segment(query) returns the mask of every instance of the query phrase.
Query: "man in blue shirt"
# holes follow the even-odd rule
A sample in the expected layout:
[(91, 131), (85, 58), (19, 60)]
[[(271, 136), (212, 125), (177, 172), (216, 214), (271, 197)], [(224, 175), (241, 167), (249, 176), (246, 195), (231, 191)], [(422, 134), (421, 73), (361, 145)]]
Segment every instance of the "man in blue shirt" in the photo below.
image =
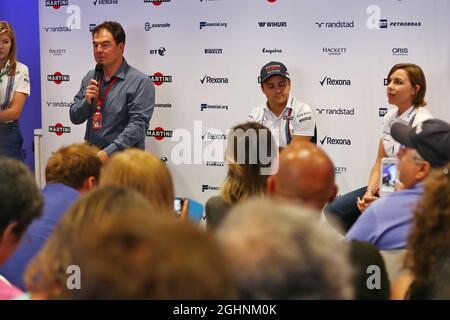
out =
[(129, 147), (145, 148), (145, 137), (153, 111), (155, 100), (155, 91), (154, 86), (149, 77), (129, 65), (123, 57), (125, 42), (125, 33), (119, 22), (105, 21), (92, 30), (93, 40), (93, 49), (94, 57), (98, 67), (94, 70), (89, 71), (82, 81), (81, 87), (74, 99), (74, 103), (70, 106), (70, 119), (75, 124), (80, 124), (87, 121), (86, 127), (85, 140), (95, 145), (101, 149), (98, 154), (104, 163), (116, 150), (123, 150)]
[(399, 162), (398, 166), (399, 174), (399, 179), (404, 189), (381, 198), (369, 206), (359, 218), (346, 235), (346, 240), (357, 240), (370, 242), (376, 245), (379, 249), (386, 250), (405, 249), (416, 205), (423, 192), (423, 183), (433, 168), (445, 166), (450, 160), (450, 126), (447, 122), (436, 119), (431, 119), (419, 124), (413, 128), (401, 123), (395, 123), (391, 129), (391, 136), (403, 145), (398, 154)]
[(80, 195), (80, 193), (87, 191), (96, 185), (101, 169), (101, 162), (97, 154), (98, 148), (83, 143), (73, 145), (59, 149), (48, 161), (45, 172), (47, 185), (42, 191), (42, 195), (44, 200), (44, 207), (42, 216), (38, 219), (34, 220), (24, 234), (17, 249), (0, 268), (0, 273), (4, 276), (12, 283), (20, 288), (24, 289), (24, 284), (22, 278), (28, 263), (42, 247), (52, 233), (60, 219), (64, 214), (67, 209)]

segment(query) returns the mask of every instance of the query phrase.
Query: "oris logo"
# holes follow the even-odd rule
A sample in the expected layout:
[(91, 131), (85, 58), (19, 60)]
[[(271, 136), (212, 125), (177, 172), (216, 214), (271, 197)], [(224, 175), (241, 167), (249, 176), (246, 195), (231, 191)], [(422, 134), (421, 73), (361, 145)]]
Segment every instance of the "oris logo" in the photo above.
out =
[(203, 84), (227, 84), (229, 83), (229, 79), (228, 78), (220, 77), (211, 77), (207, 75), (206, 75), (199, 81)]
[(334, 138), (327, 136), (324, 137), (324, 138), (320, 140), (320, 143), (323, 145), (327, 144), (328, 145), (351, 145), (351, 141), (350, 139), (340, 138)]
[(163, 47), (161, 47), (158, 49), (149, 50), (149, 54), (152, 55), (154, 55), (159, 54), (160, 56), (164, 56), (166, 51), (167, 50)]
[(332, 56), (339, 56), (347, 53), (347, 48), (337, 48), (323, 47), (322, 52)]
[(56, 72), (52, 75), (47, 75), (47, 79), (48, 81), (52, 81), (56, 84), (58, 85), (62, 83), (64, 81), (70, 81), (70, 76), (68, 75), (64, 75), (59, 72)]
[(155, 72), (153, 76), (149, 76), (151, 81), (155, 84), (153, 85), (159, 86), (167, 82), (172, 82), (172, 76), (163, 75), (163, 74), (159, 72)]
[(49, 7), (50, 6), (54, 8), (54, 9), (58, 9), (62, 6), (68, 6), (68, 0), (46, 0), (45, 2), (45, 6)]
[(209, 191), (211, 190), (216, 191), (220, 190), (220, 188), (216, 186), (204, 185), (202, 185), (202, 192)]
[(325, 76), (323, 80), (319, 81), (321, 86), (327, 85), (328, 86), (351, 86), (351, 80), (347, 79), (332, 79), (327, 76)]
[(165, 130), (161, 127), (157, 127), (153, 130), (148, 130), (147, 132), (147, 136), (152, 137), (156, 137), (154, 138), (158, 141), (160, 141), (167, 137), (172, 137), (173, 131), (169, 131)]
[(270, 28), (271, 27), (276, 27), (278, 28), (283, 27), (287, 27), (287, 22), (281, 21), (283, 22), (258, 22), (259, 27), (266, 27)]
[(316, 24), (318, 28), (328, 28), (326, 29), (335, 28), (354, 28), (355, 26), (354, 21), (348, 22), (338, 20), (340, 21), (334, 22), (318, 22), (314, 23)]
[(335, 167), (335, 174), (337, 175), (342, 174), (347, 172), (347, 167)]
[(155, 6), (158, 6), (162, 4), (163, 3), (167, 2), (171, 2), (171, 0), (144, 0), (144, 3), (151, 3)]
[(60, 136), (64, 134), (65, 133), (69, 133), (71, 132), (71, 128), (70, 127), (66, 127), (61, 124), (62, 123), (58, 123), (53, 126), (49, 126), (49, 132), (54, 133), (58, 136)]
[(408, 48), (393, 48), (392, 51), (393, 56), (408, 56)]

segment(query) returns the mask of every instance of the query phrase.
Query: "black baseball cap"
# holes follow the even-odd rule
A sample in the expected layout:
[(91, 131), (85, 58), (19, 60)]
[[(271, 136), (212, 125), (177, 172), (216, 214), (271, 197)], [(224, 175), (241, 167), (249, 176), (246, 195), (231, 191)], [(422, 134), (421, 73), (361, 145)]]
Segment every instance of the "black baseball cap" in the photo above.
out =
[(271, 61), (263, 66), (260, 72), (260, 83), (262, 83), (268, 78), (274, 75), (280, 75), (290, 79), (290, 77), (286, 67), (283, 63), (274, 61)]
[(442, 120), (436, 119), (429, 119), (412, 127), (398, 122), (393, 124), (391, 128), (391, 134), (394, 139), (409, 148), (416, 149), (422, 157), (432, 165), (432, 167), (441, 167), (447, 164), (450, 160), (450, 124)]

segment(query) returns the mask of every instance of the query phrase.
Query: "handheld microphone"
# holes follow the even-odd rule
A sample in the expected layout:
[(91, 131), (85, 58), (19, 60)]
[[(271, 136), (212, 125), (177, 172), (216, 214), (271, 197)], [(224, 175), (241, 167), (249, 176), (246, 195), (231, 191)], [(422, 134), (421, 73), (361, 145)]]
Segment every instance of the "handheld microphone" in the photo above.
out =
[[(102, 77), (103, 69), (103, 65), (99, 63), (95, 66), (95, 70), (94, 79), (98, 82), (96, 83), (100, 83), (101, 77)], [(94, 109), (94, 111), (97, 105), (97, 98), (95, 98), (92, 102)]]

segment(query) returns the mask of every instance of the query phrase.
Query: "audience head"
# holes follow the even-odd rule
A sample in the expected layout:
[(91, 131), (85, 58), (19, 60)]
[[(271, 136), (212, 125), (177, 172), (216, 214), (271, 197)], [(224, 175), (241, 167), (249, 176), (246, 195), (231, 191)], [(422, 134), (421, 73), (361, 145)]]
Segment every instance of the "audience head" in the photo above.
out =
[[(390, 87), (391, 81), (396, 81), (395, 76), (398, 75), (403, 78), (403, 71), (407, 77), (403, 80), (408, 83), (402, 83), (402, 85), (406, 85), (410, 87), (410, 97), (412, 105), (416, 107), (422, 107), (427, 105), (426, 101), (424, 100), (426, 91), (426, 81), (424, 73), (420, 66), (414, 64), (408, 63), (400, 63), (393, 66), (389, 72), (387, 78), (389, 82), (388, 87), (388, 94), (390, 91)], [(401, 98), (397, 95), (389, 99), (396, 99)], [(389, 101), (393, 104), (397, 101)]]
[(450, 254), (450, 163), (442, 168), (434, 169), (425, 183), (425, 191), (415, 210), (412, 228), (408, 240), (408, 251), (406, 259), (406, 264), (411, 270), (418, 285), (425, 285), (429, 283), (436, 268), (440, 262), (441, 258)]
[(348, 244), (336, 240), (333, 232), (317, 222), (317, 217), (319, 213), (312, 209), (301, 208), (271, 199), (265, 199), (252, 200), (237, 206), (232, 210), (218, 230), (218, 236), (231, 262), (240, 297), (244, 299), (352, 299), (352, 269), (348, 260)]
[(327, 202), (331, 201), (335, 198), (337, 191), (337, 187), (335, 181), (334, 165), (325, 152), (309, 142), (292, 142), (280, 153), (278, 172), (269, 178), (267, 188), (269, 193), (279, 198), (290, 200), (314, 208), (321, 210)]
[(233, 128), (231, 134), (229, 135), (226, 153), (226, 159), (228, 166), (228, 171), (226, 179), (221, 189), (221, 195), (224, 201), (229, 204), (233, 204), (245, 200), (250, 197), (264, 194), (268, 177), (276, 168), (276, 164), (277, 150), (276, 143), (269, 129), (260, 124), (252, 122), (238, 125)]
[[(10, 69), (8, 75), (12, 76), (15, 75), (17, 63), (16, 57), (17, 51), (16, 44), (16, 40), (14, 32), (11, 26), (8, 22), (4, 21), (0, 21), (0, 39), (1, 37), (3, 42), (3, 40), (7, 40), (9, 44), (9, 48), (8, 52), (5, 52), (6, 56), (4, 57), (0, 56), (0, 63), (2, 62), (7, 63), (5, 62), (9, 60)], [(6, 61), (1, 61), (4, 60)]]
[(47, 163), (45, 172), (47, 184), (56, 183), (61, 183), (80, 191), (87, 191), (98, 182), (102, 164), (97, 154), (99, 150), (98, 148), (84, 143), (74, 144), (68, 146), (62, 147), (51, 156)]
[(410, 188), (419, 182), (424, 180), (429, 174), (432, 168), (444, 166), (450, 159), (450, 126), (447, 122), (437, 119), (431, 119), (419, 124), (412, 128), (402, 123), (396, 123), (391, 127), (391, 136), (402, 145), (398, 154), (399, 162), (399, 178), (406, 188)]
[(41, 214), (43, 203), (42, 197), (33, 176), (27, 167), (20, 161), (3, 157), (0, 157), (0, 254), (0, 264), (4, 262), (14, 251), (19, 243), (21, 237), (31, 222)]
[(157, 211), (168, 212), (173, 212), (174, 190), (172, 179), (169, 169), (160, 159), (149, 153), (138, 149), (127, 149), (127, 150), (113, 155), (101, 174), (100, 185), (112, 185), (129, 187), (139, 192), (146, 197)]

